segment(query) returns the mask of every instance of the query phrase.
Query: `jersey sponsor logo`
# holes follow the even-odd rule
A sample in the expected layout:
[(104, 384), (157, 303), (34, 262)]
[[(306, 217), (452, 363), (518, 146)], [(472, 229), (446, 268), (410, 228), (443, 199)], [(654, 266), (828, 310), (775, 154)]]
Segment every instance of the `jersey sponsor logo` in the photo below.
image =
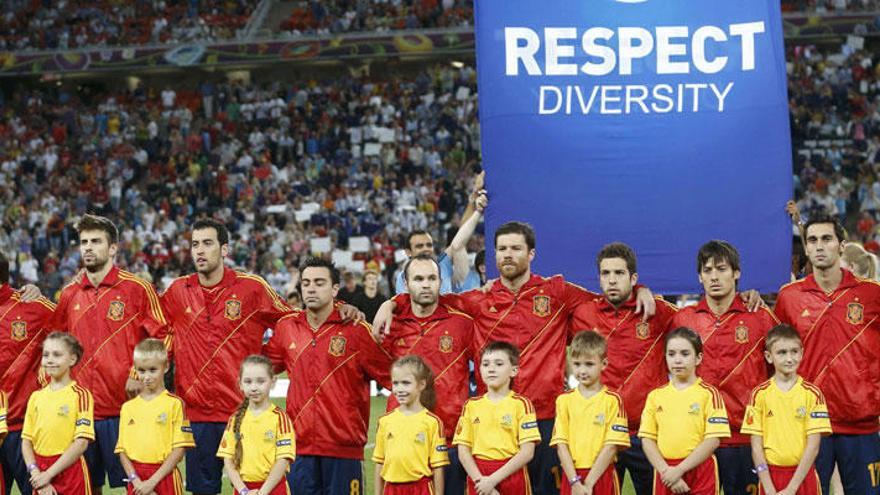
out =
[(748, 343), (749, 339), (749, 330), (747, 326), (743, 322), (739, 322), (735, 329), (735, 339), (736, 343), (743, 344)]
[(284, 439), (276, 442), (276, 446), (279, 447), (289, 446), (292, 444), (291, 443), (290, 439)]
[(663, 408), (662, 405), (658, 405), (656, 409), (656, 413), (660, 413), (663, 412)]
[(237, 320), (241, 318), (241, 301), (236, 299), (232, 299), (225, 302), (225, 310), (224, 314), (225, 318), (233, 321)]
[(612, 431), (618, 432), (621, 433), (628, 433), (629, 431), (627, 427), (622, 425), (617, 424), (613, 424), (615, 425), (612, 425)]
[(340, 335), (338, 335), (331, 338), (329, 344), (328, 353), (336, 357), (340, 357), (344, 355), (346, 347), (346, 339)]
[(810, 415), (811, 418), (818, 419), (829, 419), (829, 413), (824, 411), (815, 411), (817, 412), (812, 412)]
[(539, 427), (537, 423), (538, 422), (534, 421), (532, 422), (527, 422), (522, 424), (521, 428), (524, 429), (531, 429)]
[(729, 423), (728, 418), (722, 417), (711, 417), (707, 419), (710, 424), (727, 424)]
[(765, 416), (769, 417), (773, 417), (774, 415), (772, 409), (768, 409), (767, 415)]
[(806, 408), (807, 407), (801, 406), (799, 407), (798, 407), (795, 414), (796, 418), (801, 419), (805, 418), (807, 413)]
[(84, 418), (79, 418), (75, 423), (76, 426), (90, 426), (92, 422), (88, 419)]
[(635, 327), (635, 332), (638, 339), (644, 340), (648, 339), (650, 332), (650, 328), (648, 322), (639, 322)]
[(129, 427), (130, 426), (135, 424), (135, 422), (134, 418), (131, 418), (128, 423)]
[(857, 325), (862, 323), (864, 318), (864, 306), (857, 302), (853, 302), (847, 305), (847, 321), (853, 325)]
[(480, 420), (479, 417), (475, 417), (472, 423), (475, 424), (480, 424)]
[(107, 313), (106, 318), (114, 321), (120, 321), (123, 319), (125, 310), (125, 305), (122, 301), (114, 300), (109, 303), (108, 309)]
[(539, 295), (533, 297), (533, 314), (540, 317), (548, 317), (551, 313), (551, 308), (550, 297), (545, 295)]
[(448, 335), (444, 335), (439, 338), (439, 348), (440, 352), (447, 353), (451, 353), (453, 349), (453, 345), (454, 341), (452, 336)]
[(27, 323), (22, 320), (16, 320), (11, 323), (11, 338), (15, 341), (24, 341), (27, 337)]
[(804, 309), (802, 313), (801, 312), (801, 317), (804, 318), (809, 317), (810, 315), (810, 313), (808, 309)]
[(406, 343), (405, 339), (401, 338), (400, 338), (396, 341), (396, 345), (400, 347), (406, 347)]

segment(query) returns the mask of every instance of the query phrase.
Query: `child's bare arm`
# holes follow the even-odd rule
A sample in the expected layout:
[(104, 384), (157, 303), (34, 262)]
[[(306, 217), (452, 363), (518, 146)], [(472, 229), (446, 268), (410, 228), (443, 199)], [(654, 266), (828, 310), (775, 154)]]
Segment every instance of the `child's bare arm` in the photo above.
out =
[[(766, 457), (764, 453), (763, 441), (763, 437), (759, 435), (752, 435), (750, 440), (751, 446), (753, 463), (756, 467), (767, 464)], [(757, 473), (759, 481), (768, 495), (774, 495), (777, 491), (770, 475), (769, 471), (765, 469)]]
[(819, 451), (821, 436), (818, 432), (807, 436), (806, 446), (795, 472), (787, 487), (785, 487), (786, 492), (795, 493), (802, 484), (810, 470), (813, 466)]
[(384, 481), (381, 475), (383, 464), (381, 463), (375, 463), (374, 474), (374, 489), (375, 493), (380, 495), (384, 493)]
[(592, 466), (588, 475), (584, 481), (584, 483), (587, 487), (592, 488), (605, 471), (611, 466), (617, 453), (625, 447), (619, 445), (609, 444), (604, 446), (603, 446)]
[(229, 479), (236, 493), (240, 492), (247, 487), (246, 486), (234, 464), (231, 458), (223, 458), (224, 467), (224, 471), (226, 475)]
[(519, 451), (500, 468), (492, 474), (475, 483), (479, 492), (491, 492), (499, 483), (527, 465), (533, 459), (536, 442), (531, 441), (520, 445)]

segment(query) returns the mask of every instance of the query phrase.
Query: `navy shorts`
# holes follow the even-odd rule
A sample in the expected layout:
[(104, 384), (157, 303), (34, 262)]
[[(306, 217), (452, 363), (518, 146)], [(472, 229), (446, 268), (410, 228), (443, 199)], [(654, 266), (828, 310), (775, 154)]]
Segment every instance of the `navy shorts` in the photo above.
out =
[(186, 490), (195, 494), (221, 494), (221, 486), (223, 466), (223, 459), (216, 457), (227, 423), (219, 422), (193, 422), (191, 425), (196, 446), (187, 450), (185, 455), (186, 463)]
[(85, 453), (85, 458), (88, 466), (92, 487), (102, 487), (107, 476), (110, 488), (120, 488), (126, 486), (125, 478), (127, 477), (117, 455), (114, 451), (118, 441), (119, 423), (119, 417), (114, 417), (94, 421), (95, 441), (90, 443)]
[(758, 493), (758, 477), (753, 471), (754, 464), (750, 445), (739, 446), (721, 447), (715, 450), (715, 454), (717, 461), (720, 480), (725, 494), (738, 495), (746, 495)]
[(363, 464), (361, 460), (305, 455), (298, 456), (291, 465), (287, 478), (292, 495), (364, 495), (364, 485)]
[(815, 463), (816, 469), (819, 475), (823, 493), (830, 493), (829, 486), (835, 463), (838, 467), (845, 494), (861, 494), (876, 495), (880, 494), (880, 436), (876, 433), (861, 435), (851, 435), (835, 434), (821, 438), (820, 450)]
[(534, 456), (528, 467), (533, 495), (558, 495), (560, 485), (564, 477), (555, 448), (548, 446), (552, 435), (554, 424), (554, 419), (545, 419), (537, 421), (542, 441), (536, 445)]
[(467, 475), (460, 462), (457, 446), (449, 449), (448, 454), (450, 464), (444, 468), (444, 495), (461, 495), (465, 493)]
[(2, 467), (4, 485), (8, 493), (12, 493), (12, 486), (13, 478), (17, 486), (21, 495), (31, 495), (31, 487), (27, 470), (21, 454), (21, 431), (10, 431), (4, 442), (0, 446), (0, 467)]
[(653, 495), (653, 478), (654, 474), (653, 469), (642, 448), (642, 440), (635, 435), (630, 435), (631, 446), (629, 448), (619, 452), (617, 457), (616, 468), (621, 485), (622, 485), (625, 478), (625, 472), (629, 471), (631, 480), (635, 489), (636, 495)]

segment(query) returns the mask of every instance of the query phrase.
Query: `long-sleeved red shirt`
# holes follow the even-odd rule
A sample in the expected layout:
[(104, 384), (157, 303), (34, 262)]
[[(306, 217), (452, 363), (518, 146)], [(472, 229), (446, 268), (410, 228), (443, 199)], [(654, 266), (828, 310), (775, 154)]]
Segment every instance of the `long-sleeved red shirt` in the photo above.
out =
[(311, 328), (305, 311), (292, 313), (279, 321), (265, 349), (278, 370), (285, 369), (290, 379), (286, 405), (287, 413), (293, 421), (297, 439), (297, 454), (355, 459), (362, 459), (367, 437), (370, 408), (370, 378), (389, 388), (391, 358), (373, 338), (370, 326), (365, 323), (344, 323), (335, 308), (326, 321), (316, 331)]
[(35, 301), (26, 303), (19, 300), (19, 296), (9, 285), (3, 284), (0, 288), (0, 389), (7, 394), (8, 401), (7, 424), (10, 431), (21, 430), (28, 399), (33, 392), (40, 388), (39, 375), (41, 356), (41, 346), (46, 334), (45, 329), (52, 317), (55, 306), (47, 299), (42, 297)]
[(186, 401), (189, 418), (194, 422), (226, 422), (242, 400), (238, 384), (239, 365), (247, 355), (261, 353), (264, 332), (276, 325), (279, 319), (290, 313), (290, 309), (261, 277), (226, 268), (222, 280), (213, 287), (205, 288), (200, 285), (197, 273), (175, 280), (162, 295), (162, 303), (172, 325), (176, 392)]
[(134, 347), (142, 340), (149, 337), (164, 339), (167, 335), (167, 324), (154, 287), (150, 283), (114, 266), (97, 286), (92, 285), (84, 271), (62, 290), (50, 329), (68, 331), (79, 340), (85, 350), (81, 361), (72, 369), (73, 377), (79, 385), (91, 392), (94, 398), (94, 414), (96, 420), (118, 416), (122, 405), (127, 399), (125, 385), (131, 371)]
[(880, 431), (880, 424), (877, 419), (880, 414), (880, 283), (859, 279), (847, 270), (842, 270), (844, 276), (839, 286), (828, 295), (818, 286), (813, 275), (782, 287), (778, 295), (775, 311), (780, 320), (798, 329), (804, 343), (804, 356), (799, 371), (804, 378), (817, 386), (825, 393), (833, 430), (837, 434), (871, 434)]

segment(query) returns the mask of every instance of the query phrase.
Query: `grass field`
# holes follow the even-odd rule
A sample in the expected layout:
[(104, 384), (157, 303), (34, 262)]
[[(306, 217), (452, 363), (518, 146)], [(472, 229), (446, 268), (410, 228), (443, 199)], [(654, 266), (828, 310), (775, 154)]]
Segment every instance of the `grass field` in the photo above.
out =
[[(371, 413), (368, 443), (365, 450), (364, 474), (366, 491), (366, 495), (373, 495), (373, 474), (374, 466), (371, 460), (375, 438), (376, 424), (378, 419), (385, 411), (385, 397), (374, 397), (371, 402)], [(623, 495), (633, 495), (634, 491), (628, 479), (627, 478), (622, 491)], [(234, 495), (230, 483), (224, 479), (222, 495)], [(116, 489), (112, 490), (105, 488), (104, 493), (112, 495), (125, 495), (125, 489)], [(284, 399), (273, 399), (274, 402), (283, 408), (284, 404)], [(17, 487), (13, 487), (11, 494), (20, 495), (18, 491)], [(181, 462), (180, 467), (181, 471), (185, 473), (185, 462)]]

